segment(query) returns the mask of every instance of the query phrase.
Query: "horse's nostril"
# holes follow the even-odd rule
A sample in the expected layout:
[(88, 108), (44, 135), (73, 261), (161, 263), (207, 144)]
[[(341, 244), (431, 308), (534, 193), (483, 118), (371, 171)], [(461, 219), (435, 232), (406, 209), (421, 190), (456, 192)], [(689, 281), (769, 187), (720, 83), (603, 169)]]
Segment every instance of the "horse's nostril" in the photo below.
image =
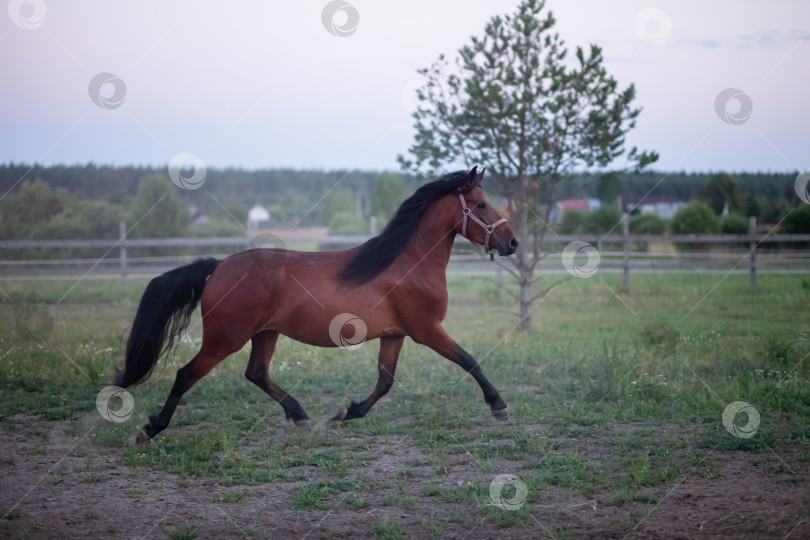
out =
[(513, 249), (517, 249), (519, 242), (517, 238), (512, 238), (512, 239), (510, 242), (510, 247)]

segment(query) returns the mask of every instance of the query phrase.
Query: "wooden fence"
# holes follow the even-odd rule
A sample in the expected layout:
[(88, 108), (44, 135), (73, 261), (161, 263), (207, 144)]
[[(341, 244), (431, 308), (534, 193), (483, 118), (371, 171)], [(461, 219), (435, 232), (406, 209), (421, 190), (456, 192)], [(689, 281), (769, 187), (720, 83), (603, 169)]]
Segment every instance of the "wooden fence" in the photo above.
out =
[[(810, 244), (810, 234), (783, 234), (757, 233), (754, 220), (747, 235), (648, 235), (630, 234), (626, 220), (621, 234), (597, 235), (565, 235), (549, 236), (544, 243), (548, 253), (538, 266), (539, 271), (566, 271), (561, 261), (565, 246), (575, 241), (586, 242), (596, 249), (599, 272), (621, 272), (623, 276), (622, 292), (630, 292), (630, 271), (694, 271), (699, 270), (748, 271), (750, 276), (750, 291), (757, 291), (757, 271), (810, 272), (810, 250), (784, 247), (790, 245)], [(188, 262), (202, 253), (219, 257), (253, 247), (281, 247), (316, 246), (320, 249), (342, 248), (359, 244), (367, 240), (368, 236), (284, 236), (261, 232), (252, 237), (127, 239), (123, 225), (119, 239), (95, 240), (22, 240), (0, 241), (0, 278), (17, 276), (46, 275), (120, 276), (122, 295), (127, 296), (128, 280), (133, 274), (151, 276)], [(458, 241), (451, 257), (450, 268), (490, 269), (500, 282), (507, 263), (492, 264), (465, 242)], [(76, 258), (60, 257), (33, 259), (9, 257), (15, 250), (58, 250), (64, 254), (65, 250), (89, 248), (105, 252), (95, 258)], [(132, 256), (131, 251), (138, 248), (174, 248), (178, 254), (157, 256)], [(691, 250), (651, 251), (633, 249), (634, 246), (660, 246), (675, 244), (689, 245)], [(705, 246), (715, 248), (696, 250), (694, 246)]]

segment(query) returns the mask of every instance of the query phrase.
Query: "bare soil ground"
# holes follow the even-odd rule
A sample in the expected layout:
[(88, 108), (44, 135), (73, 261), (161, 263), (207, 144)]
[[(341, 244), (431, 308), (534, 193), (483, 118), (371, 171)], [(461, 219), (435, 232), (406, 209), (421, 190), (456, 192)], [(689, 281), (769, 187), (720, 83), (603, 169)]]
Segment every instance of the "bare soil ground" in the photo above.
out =
[[(368, 494), (338, 493), (328, 501), (328, 508), (297, 510), (290, 502), (291, 493), (305, 481), (281, 481), (249, 486), (222, 486), (203, 478), (192, 478), (125, 465), (119, 449), (94, 445), (91, 439), (69, 436), (69, 422), (34, 423), (34, 428), (11, 432), (0, 427), (0, 513), (0, 538), (325, 538), (392, 537), (490, 538), (497, 539), (522, 538), (810, 538), (810, 464), (785, 464), (776, 455), (713, 451), (707, 456), (715, 474), (686, 470), (672, 483), (652, 488), (656, 501), (613, 505), (609, 493), (594, 492), (589, 499), (569, 500), (570, 492), (550, 485), (540, 504), (534, 504), (528, 524), (502, 527), (476, 515), (476, 501), (448, 502), (425, 497), (420, 487), (436, 477), (435, 466), (408, 466), (424, 455), (405, 435), (369, 437), (367, 453), (377, 460), (369, 467), (350, 470), (348, 477), (367, 474), (369, 485), (377, 486), (374, 497), (399, 489), (419, 502), (414, 505), (388, 504), (375, 499), (356, 509), (345, 504), (348, 497)], [(437, 479), (442, 487), (460, 486), (483, 475), (462, 456), (453, 455), (446, 465), (448, 472)], [(398, 533), (388, 533), (371, 528), (386, 516), (402, 524)], [(595, 460), (610, 447), (590, 447)], [(316, 467), (299, 467), (303, 473), (317, 475)], [(234, 491), (242, 494), (237, 502), (227, 498)], [(86, 466), (92, 454), (92, 473)]]

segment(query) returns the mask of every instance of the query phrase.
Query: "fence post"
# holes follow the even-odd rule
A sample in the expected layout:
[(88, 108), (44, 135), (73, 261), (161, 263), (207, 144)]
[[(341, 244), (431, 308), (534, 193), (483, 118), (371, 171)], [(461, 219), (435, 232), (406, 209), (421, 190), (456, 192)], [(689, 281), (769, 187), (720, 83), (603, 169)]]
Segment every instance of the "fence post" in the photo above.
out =
[[(597, 251), (599, 254), (600, 258), (601, 258), (603, 251), (603, 238), (601, 235), (597, 241)], [(604, 275), (601, 271), (598, 273), (600, 285), (604, 283)]]
[(621, 292), (626, 293), (630, 293), (630, 258), (629, 256), (630, 252), (629, 229), (629, 214), (624, 216), (622, 224), (623, 263), (623, 283)]
[(122, 299), (126, 299), (128, 295), (127, 268), (126, 230), (126, 225), (124, 221), (119, 221), (119, 253), (121, 276), (121, 284), (120, 282)]
[(749, 253), (750, 263), (750, 271), (749, 288), (750, 292), (757, 292), (756, 260), (757, 236), (757, 220), (755, 216), (749, 217), (749, 239), (750, 249)]

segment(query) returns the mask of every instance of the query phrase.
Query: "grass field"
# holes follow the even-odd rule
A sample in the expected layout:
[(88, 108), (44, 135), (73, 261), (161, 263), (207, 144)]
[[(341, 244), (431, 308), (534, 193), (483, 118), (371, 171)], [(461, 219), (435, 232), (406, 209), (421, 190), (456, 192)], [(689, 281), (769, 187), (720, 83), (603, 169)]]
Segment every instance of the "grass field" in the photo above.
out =
[[(462, 537), (805, 537), (810, 529), (810, 275), (761, 274), (758, 294), (748, 293), (748, 274), (634, 274), (632, 295), (618, 295), (621, 275), (564, 280), (533, 310), (533, 330), (519, 333), (511, 300), (484, 276), (458, 272), (448, 275), (451, 304), (445, 327), (479, 362), (510, 408), (511, 419), (503, 424), (492, 419), (476, 383), (456, 366), (407, 340), (392, 391), (364, 418), (343, 423), (322, 422), (309, 434), (285, 422), (282, 409), (243, 377), (249, 348), (227, 359), (185, 396), (168, 429), (147, 446), (123, 447), (124, 441), (164, 403), (178, 367), (192, 356), (200, 341), (200, 326), (194, 327), (165, 365), (147, 383), (132, 389), (133, 414), (126, 422), (107, 421), (96, 410), (96, 396), (123, 364), (123, 345), (146, 279), (130, 282), (131, 299), (118, 301), (118, 281), (0, 280), (6, 301), (0, 304), (0, 427), (2, 431), (0, 536), (227, 538)], [(354, 351), (312, 348), (282, 338), (271, 366), (271, 377), (300, 401), (315, 422), (338, 405), (366, 397), (376, 382), (376, 342)], [(551, 275), (543, 278), (548, 285), (563, 276)], [(747, 404), (734, 416), (733, 402)]]

